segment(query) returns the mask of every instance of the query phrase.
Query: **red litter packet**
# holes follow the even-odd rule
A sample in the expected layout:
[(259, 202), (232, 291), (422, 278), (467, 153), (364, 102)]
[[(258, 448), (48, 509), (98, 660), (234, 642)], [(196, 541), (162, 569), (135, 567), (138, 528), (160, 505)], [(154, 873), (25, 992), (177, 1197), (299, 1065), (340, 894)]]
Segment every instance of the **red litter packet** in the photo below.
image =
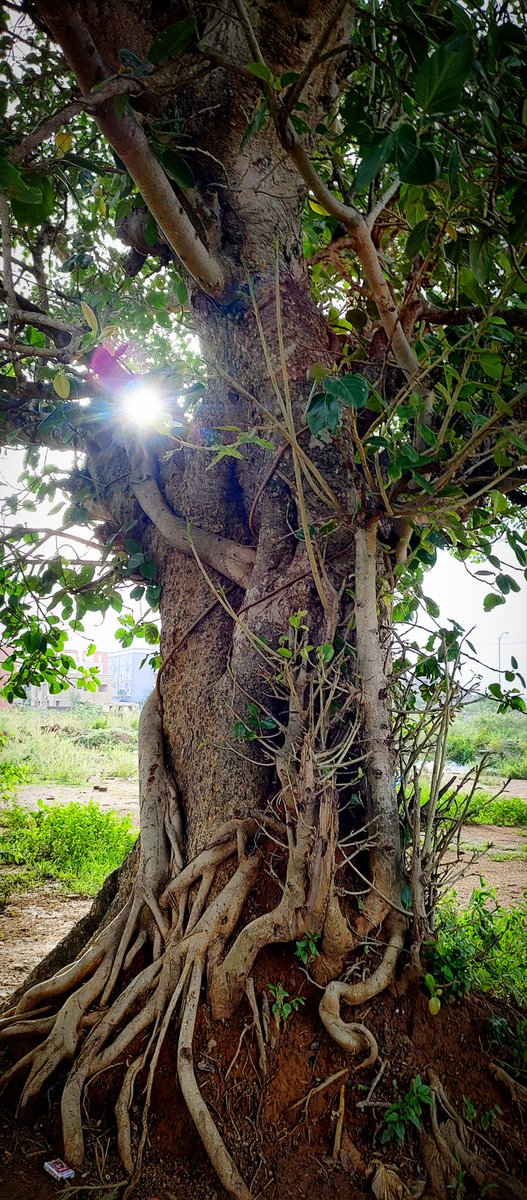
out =
[(56, 1180), (68, 1179), (73, 1177), (75, 1173), (73, 1169), (67, 1166), (67, 1164), (62, 1160), (58, 1158), (44, 1162), (44, 1170), (46, 1171)]

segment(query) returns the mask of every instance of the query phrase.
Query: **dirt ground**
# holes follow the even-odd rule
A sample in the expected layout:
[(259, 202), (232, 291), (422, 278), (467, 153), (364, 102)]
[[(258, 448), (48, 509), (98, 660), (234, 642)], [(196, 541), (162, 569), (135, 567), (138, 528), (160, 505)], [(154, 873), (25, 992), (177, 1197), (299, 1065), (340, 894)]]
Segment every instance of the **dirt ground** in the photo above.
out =
[[(372, 1194), (372, 1177), (380, 1160), (395, 1164), (401, 1178), (418, 1186), (424, 1176), (417, 1134), (412, 1135), (403, 1150), (381, 1144), (383, 1108), (419, 1073), (425, 1081), (437, 1073), (459, 1113), (467, 1095), (481, 1114), (498, 1105), (501, 1115), (489, 1135), (521, 1178), (523, 1134), (507, 1091), (491, 1078), (485, 1028), (493, 1007), (484, 997), (468, 997), (460, 1004), (443, 1006), (439, 1016), (431, 1020), (423, 984), (407, 975), (376, 1004), (356, 1013), (355, 1020), (365, 1020), (375, 1034), (386, 1070), (379, 1080), (371, 1107), (357, 1108), (375, 1078), (377, 1067), (360, 1074), (350, 1069), (344, 1054), (326, 1037), (317, 1015), (318, 997), (286, 947), (274, 947), (261, 956), (254, 971), (257, 996), (266, 990), (268, 980), (280, 979), (292, 996), (302, 990), (307, 1003), (278, 1035), (265, 1083), (260, 1078), (251, 1015), (243, 1005), (232, 1021), (217, 1029), (203, 1009), (195, 1036), (195, 1058), (200, 1088), (255, 1198), (285, 1200), (317, 1194), (320, 1200), (363, 1200)], [(57, 1111), (58, 1090), (53, 1084), (45, 1107), (28, 1115), (29, 1125), (14, 1120), (16, 1093), (7, 1093), (0, 1109), (0, 1194), (4, 1200), (51, 1200), (59, 1192), (88, 1200), (118, 1200), (122, 1169), (114, 1158), (111, 1141), (112, 1117), (105, 1094), (110, 1082), (106, 1077), (100, 1088), (94, 1083), (87, 1116), (92, 1148), (84, 1167), (69, 1186), (52, 1181), (43, 1171), (43, 1162), (62, 1153)], [(211, 1170), (198, 1137), (183, 1107), (175, 1082), (175, 1050), (169, 1038), (161, 1056), (152, 1103), (149, 1146), (140, 1183), (133, 1189), (132, 1200), (227, 1200), (226, 1194)], [(0, 998), (5, 997), (88, 909), (91, 901), (62, 893), (58, 884), (14, 897), (0, 917)], [(520, 900), (527, 885), (527, 861), (518, 857), (527, 844), (527, 830), (476, 826), (462, 829), (462, 876), (455, 884), (461, 900), (466, 903), (481, 874), (495, 887), (501, 904)], [(137, 784), (132, 781), (101, 781), (81, 789), (23, 787), (19, 800), (32, 807), (40, 797), (50, 804), (90, 798), (138, 821)], [(340, 1154), (333, 1153), (339, 1104), (346, 1105)], [(489, 1170), (499, 1166), (499, 1151), (482, 1145)], [(470, 1200), (482, 1194), (469, 1184), (462, 1195)]]
[[(520, 1180), (525, 1177), (525, 1143), (520, 1114), (506, 1088), (492, 1079), (488, 1022), (494, 1010), (515, 1021), (509, 1010), (474, 995), (443, 1007), (437, 1018), (430, 1018), (426, 993), (411, 971), (374, 1003), (353, 1011), (358, 1021), (366, 1021), (378, 1042), (381, 1059), (362, 1073), (349, 1065), (349, 1059), (325, 1034), (317, 1014), (318, 995), (284, 947), (262, 953), (254, 971), (257, 998), (269, 979), (281, 979), (291, 995), (301, 987), (307, 1004), (274, 1034), (268, 1049), (268, 1070), (262, 1078), (250, 1010), (245, 1002), (230, 1021), (213, 1026), (206, 1006), (201, 1010), (194, 1042), (194, 1058), (200, 1090), (255, 1200), (295, 1200), (316, 1195), (319, 1200), (365, 1200), (373, 1195), (372, 1182), (380, 1163), (389, 1164), (412, 1190), (403, 1194), (428, 1197), (419, 1133), (410, 1129), (402, 1146), (382, 1144), (384, 1109), (405, 1091), (418, 1074), (426, 1082), (438, 1077), (457, 1113), (463, 1113), (468, 1098), (478, 1116), (486, 1114), (491, 1122), (483, 1141), (470, 1126), (466, 1138), (492, 1182), (504, 1163), (516, 1176), (515, 1196), (527, 1199)], [(43, 1172), (44, 1161), (62, 1153), (58, 1111), (59, 1087), (53, 1085), (46, 1104), (27, 1116), (27, 1124), (14, 1120), (15, 1089), (4, 1095), (0, 1109), (0, 1192), (3, 1200), (50, 1200), (61, 1190), (66, 1200), (79, 1195), (85, 1200), (120, 1200), (123, 1172), (115, 1157), (110, 1136), (113, 1126), (111, 1100), (121, 1076), (119, 1072), (91, 1086), (84, 1116), (91, 1149), (70, 1187), (52, 1182)], [(142, 1175), (129, 1194), (133, 1200), (229, 1200), (213, 1172), (182, 1102), (176, 1081), (174, 1041), (168, 1036), (158, 1066), (150, 1113), (149, 1138)], [(504, 1200), (499, 1181), (484, 1193), (467, 1179), (454, 1194), (466, 1200), (480, 1200), (483, 1193)], [(344, 1115), (340, 1148), (335, 1149), (339, 1111)], [(385, 1200), (404, 1195), (399, 1191), (376, 1191)]]

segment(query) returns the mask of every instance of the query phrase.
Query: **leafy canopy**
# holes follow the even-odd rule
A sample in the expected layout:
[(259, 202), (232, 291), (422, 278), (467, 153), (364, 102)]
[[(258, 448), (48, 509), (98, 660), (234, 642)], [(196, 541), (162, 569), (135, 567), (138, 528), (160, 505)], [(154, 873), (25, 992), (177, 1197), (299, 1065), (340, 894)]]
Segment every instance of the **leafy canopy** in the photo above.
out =
[[(527, 568), (523, 512), (527, 460), (526, 339), (527, 42), (520, 4), (390, 2), (357, 4), (340, 70), (341, 93), (324, 120), (314, 123), (294, 71), (276, 77), (269, 65), (248, 59), (244, 65), (261, 89), (242, 142), (258, 154), (258, 136), (272, 120), (272, 97), (289, 108), (295, 133), (307, 144), (317, 173), (336, 198), (369, 215), (379, 259), (420, 367), (409, 383), (397, 371), (351, 236), (311, 193), (304, 204), (304, 250), (314, 293), (339, 343), (339, 363), (333, 375), (314, 364), (306, 419), (315, 442), (348, 436), (369, 503), (410, 527), (410, 555), (399, 569), (400, 619), (416, 612), (423, 576), (441, 546), (486, 560), (488, 612), (519, 587), (514, 569), (503, 568), (493, 543), (504, 532), (520, 572)], [(107, 535), (102, 517), (92, 513), (82, 473), (83, 447), (93, 434), (115, 426), (115, 400), (86, 369), (102, 349), (127, 371), (161, 381), (167, 413), (159, 433), (169, 451), (181, 431), (181, 406), (197, 404), (207, 374), (196, 353), (186, 279), (122, 162), (105, 142), (54, 46), (27, 19), (4, 15), (0, 41), (2, 82), (0, 182), (4, 252), (0, 357), (0, 435), (5, 446), (24, 446), (26, 459), (18, 488), (4, 500), (0, 616), (8, 649), (9, 697), (22, 696), (28, 683), (47, 680), (52, 691), (64, 687), (71, 662), (66, 647), (67, 630), (82, 631), (87, 612), (122, 609), (122, 587), (145, 606), (140, 620), (123, 611), (119, 636), (125, 646), (137, 632), (153, 645), (158, 637), (149, 610), (157, 607), (160, 587), (133, 524)], [(178, 195), (199, 184), (199, 154), (170, 95), (163, 112), (140, 111), (134, 99), (167, 62), (199, 60), (198, 28), (191, 17), (158, 34), (145, 59), (123, 45), (120, 71), (97, 87), (114, 89), (110, 103), (140, 124)], [(214, 460), (242, 454), (252, 431), (213, 431), (210, 447)], [(127, 224), (141, 219), (145, 253), (125, 250)], [(55, 541), (57, 523), (70, 532), (69, 549)], [(79, 527), (97, 534), (87, 554)], [(94, 673), (86, 672), (85, 685), (94, 687)]]

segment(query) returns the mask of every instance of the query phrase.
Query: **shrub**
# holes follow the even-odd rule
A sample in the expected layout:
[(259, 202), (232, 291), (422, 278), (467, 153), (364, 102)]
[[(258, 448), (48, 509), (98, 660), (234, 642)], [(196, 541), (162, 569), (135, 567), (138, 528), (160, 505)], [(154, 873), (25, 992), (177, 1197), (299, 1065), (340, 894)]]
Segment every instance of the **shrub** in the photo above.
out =
[(454, 893), (442, 902), (439, 908), (436, 940), (427, 947), (427, 965), (436, 985), (441, 987), (444, 999), (460, 997), (472, 987), (476, 986), (495, 995), (512, 999), (518, 1004), (527, 1006), (527, 896), (523, 903), (504, 909), (497, 904), (494, 891), (481, 880), (479, 888), (474, 889), (468, 907), (461, 909)]
[(473, 797), (466, 818), (467, 824), (486, 824), (490, 825), (527, 827), (527, 802), (518, 797), (501, 796), (494, 800), (488, 793), (477, 791)]

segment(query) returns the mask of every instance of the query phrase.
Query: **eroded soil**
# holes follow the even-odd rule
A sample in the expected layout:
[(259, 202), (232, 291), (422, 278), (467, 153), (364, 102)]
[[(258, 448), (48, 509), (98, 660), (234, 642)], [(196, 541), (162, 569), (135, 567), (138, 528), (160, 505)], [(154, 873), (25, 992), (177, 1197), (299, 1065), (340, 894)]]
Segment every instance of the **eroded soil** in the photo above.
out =
[[(353, 1019), (366, 1022), (377, 1038), (384, 1072), (375, 1089), (372, 1106), (359, 1109), (376, 1075), (377, 1067), (358, 1074), (340, 1050), (326, 1038), (317, 1014), (319, 996), (287, 949), (277, 947), (263, 953), (256, 965), (256, 991), (261, 996), (270, 981), (280, 980), (292, 996), (302, 992), (307, 1003), (284, 1028), (275, 1031), (265, 1081), (261, 1080), (251, 1015), (245, 1003), (230, 1023), (214, 1026), (203, 1008), (195, 1041), (196, 1074), (202, 1092), (255, 1198), (284, 1200), (316, 1194), (321, 1200), (361, 1200), (372, 1195), (372, 1163), (394, 1163), (404, 1181), (417, 1184), (425, 1179), (417, 1133), (410, 1134), (402, 1150), (381, 1144), (384, 1108), (419, 1074), (426, 1081), (435, 1072), (460, 1113), (467, 1097), (481, 1114), (498, 1105), (502, 1112), (488, 1135), (521, 1179), (523, 1135), (509, 1095), (491, 1079), (485, 1026), (494, 1006), (483, 997), (469, 997), (460, 1004), (444, 1005), (438, 1017), (430, 1018), (426, 992), (408, 971), (379, 1001), (353, 1012)], [(57, 1107), (59, 1090), (53, 1085), (45, 1109), (28, 1114), (29, 1124), (14, 1123), (15, 1091), (7, 1095), (0, 1111), (0, 1193), (4, 1200), (51, 1200), (58, 1192), (91, 1200), (117, 1200), (122, 1172), (111, 1147), (110, 1078), (91, 1087), (86, 1119), (92, 1136), (90, 1155), (71, 1187), (56, 1183), (43, 1172), (44, 1160), (62, 1154)], [(183, 1106), (175, 1079), (175, 1047), (168, 1037), (160, 1059), (152, 1103), (149, 1146), (141, 1179), (131, 1194), (134, 1200), (225, 1200), (227, 1196), (210, 1168), (198, 1136)], [(15, 897), (1, 916), (0, 994), (6, 997), (88, 908), (90, 900), (63, 894), (57, 884)], [(504, 905), (520, 900), (527, 885), (527, 862), (519, 857), (527, 842), (527, 831), (481, 826), (462, 829), (462, 876), (455, 886), (464, 903), (483, 873)], [(133, 781), (102, 781), (84, 788), (23, 788), (19, 800), (32, 808), (39, 797), (51, 804), (90, 798), (138, 821), (137, 786)], [(340, 1153), (335, 1154), (335, 1132), (342, 1095), (345, 1115)], [(498, 1154), (488, 1146), (482, 1148), (489, 1169), (499, 1162)], [(467, 1199), (480, 1194), (469, 1184), (462, 1193)]]

